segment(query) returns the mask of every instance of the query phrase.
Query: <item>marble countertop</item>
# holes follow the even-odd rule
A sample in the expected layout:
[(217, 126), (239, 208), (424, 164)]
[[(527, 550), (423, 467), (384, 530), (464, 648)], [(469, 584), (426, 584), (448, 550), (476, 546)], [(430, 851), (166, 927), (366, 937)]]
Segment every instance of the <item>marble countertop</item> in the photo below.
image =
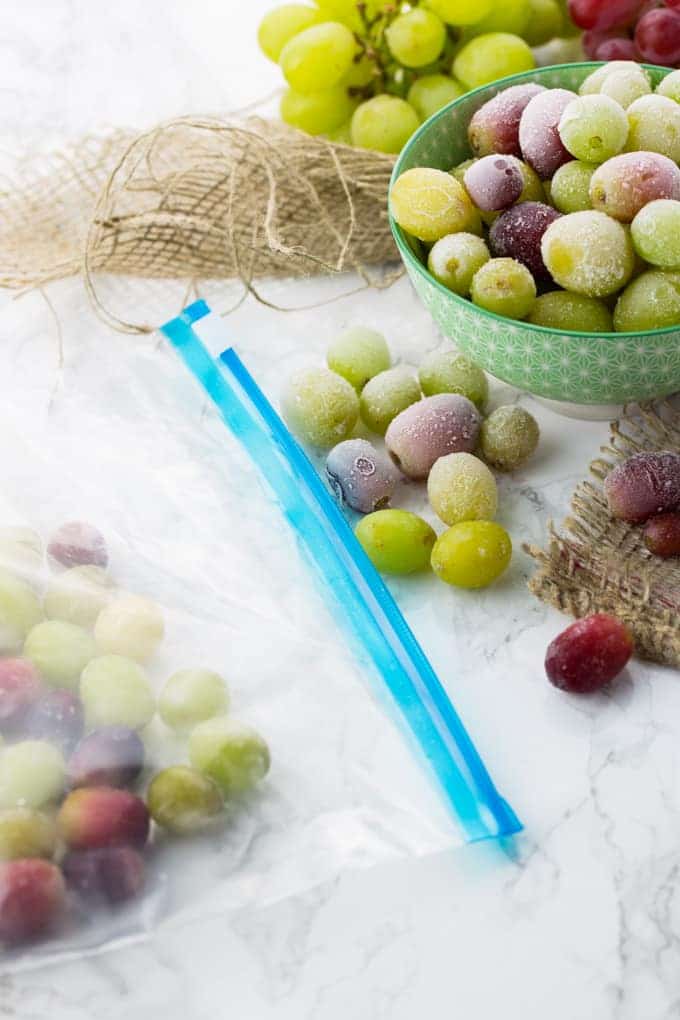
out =
[[(518, 862), (479, 845), (423, 857), (397, 860), (363, 872), (348, 872), (261, 910), (206, 917), (161, 927), (148, 940), (98, 956), (0, 979), (0, 1016), (20, 1020), (211, 1019), (230, 1015), (248, 1020), (407, 1020), (422, 1016), (520, 1020), (664, 1020), (680, 1016), (680, 689), (676, 672), (634, 662), (611, 692), (588, 700), (570, 700), (548, 686), (542, 674), (543, 649), (565, 620), (531, 598), (524, 585), (532, 564), (518, 551), (510, 577), (497, 591), (469, 599), (441, 588), (431, 598), (422, 637), (433, 659), (449, 664), (460, 685), (451, 692), (502, 789), (527, 825)], [(24, 146), (47, 145), (108, 123), (143, 128), (162, 118), (190, 112), (218, 112), (241, 107), (278, 87), (278, 75), (257, 53), (253, 30), (270, 0), (152, 0), (106, 4), (89, 0), (25, 0), (0, 11), (0, 149), (6, 154)], [(364, 292), (312, 310), (281, 314), (247, 301), (228, 321), (241, 349), (276, 375), (298, 356), (320, 354), (333, 333), (349, 323), (367, 323), (383, 329), (399, 358), (409, 362), (438, 343), (436, 331), (404, 279), (386, 292)], [(548, 519), (565, 516), (570, 492), (607, 436), (607, 424), (567, 421), (522, 396), (542, 423), (541, 453), (527, 469), (502, 482), (502, 512), (518, 549), (522, 541), (541, 542)], [(331, 293), (325, 282), (277, 283), (274, 295), (290, 305), (307, 305)], [(46, 331), (52, 329), (44, 308), (30, 299), (12, 309), (12, 321)], [(398, 593), (417, 621), (415, 592), (399, 588)], [(508, 388), (495, 387), (494, 402), (518, 399)], [(55, 303), (68, 307), (69, 288), (55, 290)], [(67, 356), (72, 338), (68, 325), (63, 335)]]

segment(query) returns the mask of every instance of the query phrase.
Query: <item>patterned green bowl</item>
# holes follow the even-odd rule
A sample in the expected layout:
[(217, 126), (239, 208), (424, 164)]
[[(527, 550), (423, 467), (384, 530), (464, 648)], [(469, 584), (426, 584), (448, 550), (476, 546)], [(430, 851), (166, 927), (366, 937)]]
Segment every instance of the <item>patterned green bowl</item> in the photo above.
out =
[[(589, 405), (598, 417), (595, 406), (612, 405), (664, 396), (680, 390), (680, 328), (667, 328), (638, 333), (581, 334), (571, 331), (556, 331), (495, 315), (450, 292), (432, 277), (419, 257), (418, 246), (390, 217), (392, 229), (402, 258), (415, 289), (443, 333), (492, 375), (532, 394), (571, 406), (572, 411), (580, 413), (573, 405)], [(581, 83), (601, 63), (580, 63), (538, 69), (509, 77), (472, 91), (435, 114), (410, 139), (395, 165), (392, 181), (409, 168), (424, 166), (447, 170), (470, 157), (466, 128), (475, 110), (509, 85), (535, 81), (546, 86), (577, 90)], [(666, 68), (647, 66), (655, 85), (669, 72)], [(589, 416), (587, 407), (582, 407), (583, 416)]]

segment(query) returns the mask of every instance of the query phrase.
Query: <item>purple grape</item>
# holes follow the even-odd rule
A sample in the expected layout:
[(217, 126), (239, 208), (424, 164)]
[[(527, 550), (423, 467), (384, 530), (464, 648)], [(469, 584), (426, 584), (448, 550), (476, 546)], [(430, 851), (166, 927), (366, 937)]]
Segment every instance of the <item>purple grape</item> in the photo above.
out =
[(520, 156), (519, 133), (519, 126), (522, 113), (531, 99), (546, 90), (542, 85), (530, 84), (511, 86), (486, 103), (473, 115), (468, 128), (468, 137), (473, 153), (477, 156), (484, 156), (496, 153)]
[(438, 394), (421, 400), (402, 411), (390, 424), (385, 439), (388, 452), (401, 471), (409, 477), (415, 479), (426, 478), (435, 461), (448, 454), (459, 452), (473, 452), (476, 446), (482, 419), (474, 404), (465, 397), (458, 394)]
[(519, 128), (519, 138), (522, 156), (544, 180), (549, 179), (562, 164), (569, 161), (573, 158), (561, 141), (558, 131), (558, 127), (562, 114), (569, 103), (578, 98), (575, 93), (564, 89), (552, 89), (542, 92), (531, 99), (522, 113)]
[(362, 439), (351, 439), (343, 442), (334, 447), (329, 454), (326, 463), (326, 472), (338, 499), (356, 511), (368, 513), (384, 508), (388, 505), (398, 480), (398, 475), (389, 459), (374, 448), (370, 442)]
[(476, 206), (483, 211), (497, 211), (508, 207), (519, 198), (524, 186), (524, 178), (520, 163), (514, 156), (488, 155), (472, 163), (465, 172), (464, 177), (465, 188)]
[(84, 715), (81, 701), (75, 693), (67, 689), (55, 689), (45, 694), (33, 704), (27, 715), (24, 729), (25, 735), (34, 739), (41, 739), (50, 741), (69, 751), (74, 747), (82, 735), (84, 727)]
[(81, 740), (70, 759), (68, 767), (69, 780), (72, 787), (101, 786), (122, 787), (131, 785), (137, 778), (143, 766), (145, 753), (143, 743), (136, 732), (123, 726), (109, 726), (94, 731)]
[(492, 225), (489, 237), (490, 248), (495, 256), (513, 258), (525, 265), (530, 271), (536, 280), (549, 280), (550, 276), (544, 264), (541, 252), (541, 241), (546, 228), (562, 215), (551, 207), (539, 202), (524, 202), (504, 212)]
[(62, 863), (62, 870), (68, 887), (89, 903), (103, 901), (112, 905), (123, 902), (139, 894), (144, 884), (144, 861), (140, 854), (130, 846), (115, 846), (91, 850), (73, 851), (67, 854)]
[(614, 517), (633, 523), (642, 523), (652, 516), (680, 508), (680, 455), (670, 452), (636, 454), (617, 466), (605, 479), (604, 490), (610, 511)]

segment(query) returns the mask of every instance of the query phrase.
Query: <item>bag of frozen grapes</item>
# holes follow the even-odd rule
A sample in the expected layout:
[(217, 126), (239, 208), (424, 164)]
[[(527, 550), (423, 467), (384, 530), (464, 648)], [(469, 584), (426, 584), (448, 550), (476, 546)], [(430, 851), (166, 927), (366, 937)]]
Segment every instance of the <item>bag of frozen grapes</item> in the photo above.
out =
[(84, 343), (55, 386), (36, 382), (36, 364), (17, 386), (8, 385), (0, 413), (3, 483), (0, 492), (0, 971), (39, 964), (66, 954), (98, 951), (192, 914), (257, 908), (329, 880), (345, 869), (370, 866), (394, 856), (435, 852), (460, 841), (450, 817), (360, 659), (356, 657), (299, 552), (294, 532), (249, 457), (202, 395), (169, 345), (155, 338), (120, 347), (103, 338)]

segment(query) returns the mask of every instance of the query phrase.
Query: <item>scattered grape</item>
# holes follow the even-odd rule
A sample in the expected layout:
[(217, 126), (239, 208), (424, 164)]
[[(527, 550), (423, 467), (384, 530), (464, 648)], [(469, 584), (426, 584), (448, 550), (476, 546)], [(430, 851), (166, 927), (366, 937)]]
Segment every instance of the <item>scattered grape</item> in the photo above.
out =
[(663, 155), (653, 152), (629, 152), (615, 157), (598, 167), (591, 180), (590, 193), (593, 207), (623, 222), (631, 222), (640, 210), (648, 203), (658, 199), (680, 199), (680, 171), (675, 163)]
[(141, 855), (131, 847), (122, 845), (68, 852), (62, 863), (62, 869), (68, 888), (76, 893), (88, 906), (103, 902), (113, 906), (138, 896), (144, 886), (145, 870), (144, 861)]
[(361, 103), (354, 112), (351, 121), (351, 141), (354, 146), (387, 153), (399, 153), (420, 124), (418, 115), (408, 102), (396, 96), (382, 94)]
[(485, 211), (495, 211), (507, 208), (518, 200), (524, 187), (524, 178), (518, 161), (514, 156), (489, 155), (476, 160), (466, 171), (464, 177), (465, 188), (478, 209)]
[(286, 90), (281, 97), (279, 111), (281, 118), (286, 124), (312, 135), (327, 134), (337, 130), (350, 119), (357, 105), (350, 97), (345, 86), (337, 86), (325, 90), (302, 94), (290, 89)]
[(434, 244), (428, 256), (428, 269), (437, 281), (450, 290), (462, 296), (469, 296), (472, 279), (477, 271), (491, 257), (486, 244), (481, 238), (470, 233), (460, 232), (455, 234), (446, 235)]
[(431, 552), (436, 540), (436, 534), (430, 525), (419, 516), (404, 510), (380, 510), (361, 519), (355, 529), (355, 534), (359, 542), (376, 569), (382, 573), (398, 575), (406, 575), (421, 571), (429, 567)]
[(471, 294), (473, 303), (495, 314), (517, 319), (522, 319), (529, 314), (536, 298), (536, 288), (534, 280), (528, 269), (521, 263), (511, 258), (494, 258), (481, 267), (472, 279)]
[(680, 104), (680, 70), (675, 70), (664, 77), (656, 88), (656, 93), (670, 99)]
[(0, 860), (11, 860), (21, 858), (52, 858), (56, 848), (56, 832), (54, 824), (46, 815), (30, 808), (18, 807), (0, 811)]
[(479, 413), (472, 402), (459, 394), (442, 393), (430, 397), (426, 397), (402, 411), (391, 423), (387, 430), (385, 438), (387, 450), (399, 469), (412, 479), (426, 478), (437, 458), (450, 453), (473, 451), (477, 441), (481, 420)]
[(65, 764), (61, 752), (51, 744), (44, 741), (26, 740), (6, 747), (0, 753), (0, 808), (28, 807), (37, 809), (45, 806), (59, 797), (63, 791), (65, 778)]
[(72, 689), (76, 688), (81, 674), (86, 665), (96, 654), (95, 642), (87, 630), (73, 624), (56, 620), (47, 620), (34, 626), (27, 636), (24, 646), (24, 656), (33, 663), (43, 678), (54, 686)]
[(336, 338), (328, 349), (327, 356), (328, 367), (334, 372), (341, 376), (360, 392), (368, 381), (381, 372), (389, 369), (391, 362), (388, 346), (382, 333), (363, 327), (358, 326), (347, 329)]
[(108, 551), (104, 537), (96, 528), (86, 522), (68, 522), (60, 527), (51, 538), (48, 544), (47, 551), (50, 564), (54, 569), (69, 567), (89, 565), (105, 568), (108, 563)]
[(507, 569), (512, 555), (512, 545), (509, 535), (500, 525), (491, 521), (466, 521), (454, 525), (438, 538), (432, 551), (431, 565), (436, 575), (446, 583), (458, 587), (474, 589), (485, 587), (493, 582)]
[(363, 439), (346, 440), (337, 446), (329, 454), (326, 463), (326, 474), (334, 491), (340, 502), (361, 513), (369, 513), (387, 506), (396, 487), (398, 476), (393, 466), (386, 456), (378, 451), (367, 441)]
[[(216, 783), (197, 769), (185, 766), (173, 766), (155, 774), (147, 792), (147, 800), (151, 817), (161, 827), (179, 835), (195, 833), (211, 825), (223, 815), (223, 798)], [(214, 757), (210, 754), (208, 760), (213, 767), (216, 760), (221, 761), (222, 750), (217, 750)], [(261, 777), (257, 774), (254, 783)], [(258, 753), (260, 748), (253, 745)]]
[(556, 330), (568, 330), (583, 333), (604, 333), (613, 331), (614, 327), (611, 313), (606, 304), (598, 299), (579, 294), (573, 294), (566, 291), (553, 291), (539, 295), (527, 321), (533, 324)]
[(462, 185), (449, 174), (432, 168), (413, 168), (402, 174), (392, 186), (389, 200), (391, 213), (397, 223), (405, 230), (421, 240), (433, 242), (448, 234), (466, 230), (473, 217), (474, 210), (470, 199)]
[(84, 627), (92, 627), (101, 611), (110, 599), (114, 591), (113, 583), (108, 575), (101, 567), (89, 565), (70, 568), (53, 578), (45, 594), (44, 603), (45, 614), (49, 619), (58, 620)]
[(70, 752), (81, 736), (84, 728), (84, 717), (83, 708), (79, 698), (72, 690), (56, 688), (47, 692), (38, 699), (27, 712), (24, 725), (24, 734), (38, 740), (47, 740), (58, 745), (64, 752)]
[(680, 159), (680, 106), (663, 95), (654, 94), (641, 97), (633, 102), (628, 108), (627, 113), (629, 124), (628, 150), (659, 152), (677, 163)]
[(33, 859), (19, 859), (0, 863), (0, 942), (16, 943), (35, 938), (54, 928), (65, 908), (65, 893), (64, 882), (60, 870), (50, 862), (37, 858)]
[(575, 99), (565, 108), (559, 123), (558, 130), (562, 143), (574, 157), (585, 162), (602, 163), (621, 152), (626, 143), (629, 127), (626, 113), (620, 105), (608, 96), (600, 94), (582, 96)]
[(453, 63), (453, 75), (469, 89), (476, 88), (503, 77), (535, 68), (535, 61), (530, 48), (524, 40), (514, 34), (499, 32), (492, 32), (477, 36), (464, 45), (457, 54)]
[(31, 661), (20, 658), (0, 658), (0, 733), (15, 733), (21, 726), (29, 709), (42, 694), (43, 688), (38, 672)]
[(70, 849), (85, 850), (111, 846), (128, 845), (141, 848), (147, 841), (149, 830), (149, 813), (143, 800), (126, 790), (103, 787), (82, 787), (68, 794), (61, 806), (57, 818), (60, 835)]
[(560, 214), (554, 209), (540, 202), (523, 202), (507, 210), (494, 222), (489, 235), (489, 243), (494, 256), (515, 260), (527, 268), (536, 280), (548, 280), (549, 275), (544, 264), (541, 252), (541, 242), (544, 234), (550, 224), (559, 218)]
[(326, 368), (308, 368), (297, 372), (289, 380), (281, 396), (281, 404), (283, 415), (291, 429), (304, 441), (315, 447), (330, 447), (347, 437), (357, 423), (359, 404), (355, 389), (344, 379)]
[(302, 4), (291, 3), (276, 7), (265, 14), (259, 26), (258, 33), (258, 41), (261, 51), (272, 61), (277, 63), (283, 48), (288, 41), (302, 31), (316, 24), (322, 19), (319, 11)]
[(460, 452), (447, 455), (438, 459), (433, 466), (428, 477), (427, 487), (429, 502), (437, 516), (448, 525), (453, 525), (463, 521), (480, 520), (489, 520), (495, 517), (498, 507), (498, 494), (495, 479), (486, 465), (472, 454)]
[(362, 390), (360, 401), (361, 419), (370, 430), (379, 435), (384, 435), (391, 421), (403, 410), (420, 399), (421, 395), (420, 388), (411, 371), (405, 366), (399, 366), (377, 374)]
[(645, 271), (630, 283), (618, 299), (614, 312), (614, 329), (619, 332), (640, 332), (677, 325), (680, 321), (680, 274), (658, 271)]
[(449, 393), (460, 394), (475, 404), (479, 411), (483, 411), (488, 398), (488, 382), (484, 373), (472, 360), (454, 350), (447, 349), (433, 352), (425, 357), (419, 368), (419, 379), (422, 391), (425, 396), (431, 396), (441, 393)]
[(138, 729), (146, 725), (154, 715), (155, 703), (145, 670), (133, 660), (117, 655), (105, 655), (93, 659), (83, 671), (80, 683), (80, 694), (85, 709), (86, 721), (89, 729), (111, 726), (121, 726)]
[(615, 467), (607, 476), (604, 483), (604, 491), (610, 513), (615, 517), (634, 524), (641, 523), (654, 515), (676, 510), (680, 507), (680, 455), (670, 452), (635, 454)]
[(166, 683), (159, 698), (158, 707), (160, 716), (167, 725), (178, 731), (184, 731), (209, 718), (227, 713), (230, 702), (229, 692), (225, 681), (219, 674), (207, 669), (184, 669), (173, 674)]
[(573, 160), (562, 165), (555, 173), (551, 182), (551, 198), (555, 207), (562, 213), (569, 213), (588, 210), (593, 207), (590, 196), (590, 183), (594, 173), (597, 168), (596, 164), (587, 163), (577, 160)]
[(627, 628), (617, 619), (604, 613), (599, 613), (577, 620), (551, 642), (546, 653), (545, 667), (548, 678), (555, 687), (571, 693), (590, 693), (596, 691), (615, 678), (626, 665), (633, 652), (633, 640)]
[(89, 733), (78, 745), (68, 763), (68, 777), (71, 788), (99, 786), (123, 787), (132, 785), (138, 777), (143, 767), (145, 754), (144, 745), (135, 731), (123, 726), (107, 726)]
[(565, 110), (576, 97), (573, 92), (563, 89), (551, 89), (542, 92), (532, 97), (522, 113), (519, 128), (519, 140), (523, 158), (529, 163), (542, 179), (549, 179), (561, 165), (571, 160), (571, 155), (562, 142), (558, 129), (559, 122)]
[(385, 30), (385, 37), (389, 50), (396, 61), (408, 68), (419, 68), (433, 63), (441, 55), (446, 39), (446, 31), (443, 22), (430, 10), (423, 8), (414, 8), (398, 15)]
[(468, 138), (473, 153), (477, 156), (497, 154), (521, 155), (519, 139), (519, 127), (522, 114), (531, 99), (538, 94), (546, 91), (545, 87), (537, 84), (529, 83), (507, 88), (488, 101), (473, 115), (468, 128)]
[(662, 558), (667, 558), (680, 556), (680, 513), (676, 511), (666, 513), (653, 517), (646, 523), (643, 534), (645, 546), (653, 554)]
[(631, 224), (631, 235), (636, 252), (647, 262), (655, 266), (668, 269), (680, 269), (680, 201), (668, 199), (660, 199), (648, 203), (637, 214)]
[(613, 294), (626, 284), (633, 272), (634, 260), (632, 244), (628, 234), (621, 224), (603, 213), (595, 211), (583, 211), (562, 216), (550, 225), (544, 234), (541, 247), (543, 259), (548, 270), (556, 283), (568, 290), (594, 297), (603, 297)]
[(504, 472), (513, 471), (522, 466), (535, 452), (540, 436), (539, 427), (534, 417), (522, 407), (517, 405), (508, 405), (497, 408), (482, 424), (480, 435), (480, 445), (482, 454), (487, 462), (493, 467)]
[(7, 571), (0, 569), (0, 652), (11, 653), (19, 651), (28, 632), (44, 618), (39, 600), (29, 585)]
[(325, 90), (337, 85), (350, 69), (356, 50), (356, 43), (352, 32), (344, 25), (338, 22), (328, 22), (312, 26), (293, 36), (282, 48), (279, 58), (279, 64), (288, 83), (295, 92), (306, 94)]
[(191, 763), (194, 767), (214, 781), (224, 796), (229, 797), (247, 792), (263, 779), (270, 767), (270, 753), (266, 743), (256, 730), (227, 716), (223, 716), (200, 723), (193, 731), (189, 739), (189, 755)]
[(440, 74), (429, 74), (417, 79), (411, 86), (407, 95), (407, 101), (415, 110), (422, 121), (426, 120), (445, 106), (462, 96), (465, 90), (458, 82), (448, 76)]

